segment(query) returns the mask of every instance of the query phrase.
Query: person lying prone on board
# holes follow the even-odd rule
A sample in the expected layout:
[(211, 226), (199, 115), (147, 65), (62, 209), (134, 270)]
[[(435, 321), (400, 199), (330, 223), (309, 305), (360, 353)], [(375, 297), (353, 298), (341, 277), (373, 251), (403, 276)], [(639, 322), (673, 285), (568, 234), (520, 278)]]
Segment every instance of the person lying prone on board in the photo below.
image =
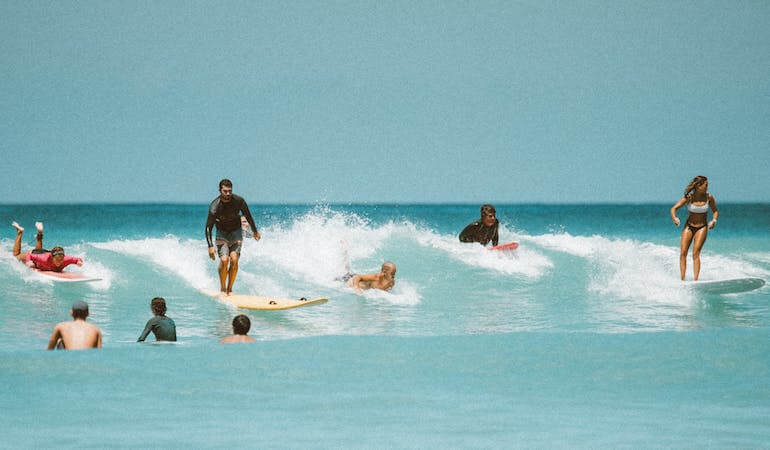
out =
[(372, 289), (379, 289), (385, 291), (390, 291), (393, 287), (395, 283), (396, 269), (396, 265), (391, 262), (387, 261), (383, 263), (380, 273), (366, 274), (354, 274), (349, 272), (340, 279), (346, 283), (346, 285), (353, 288), (357, 294), (361, 294), (363, 290)]
[(83, 259), (71, 256), (66, 256), (61, 246), (57, 246), (49, 250), (43, 249), (43, 226), (42, 222), (36, 222), (37, 231), (35, 248), (29, 252), (21, 253), (21, 245), (24, 228), (20, 226), (16, 221), (11, 224), (17, 230), (17, 234), (13, 248), (13, 255), (20, 261), (24, 263), (31, 268), (35, 268), (44, 271), (49, 271), (60, 272), (68, 265), (75, 264), (79, 266), (83, 266)]
[(361, 294), (363, 290), (370, 289), (378, 289), (388, 291), (392, 289), (395, 283), (396, 267), (394, 263), (388, 261), (384, 262), (379, 273), (371, 274), (356, 274), (352, 272), (348, 250), (348, 245), (345, 240), (341, 240), (344, 264), (346, 274), (336, 280), (345, 282), (347, 286), (352, 287), (357, 294)]

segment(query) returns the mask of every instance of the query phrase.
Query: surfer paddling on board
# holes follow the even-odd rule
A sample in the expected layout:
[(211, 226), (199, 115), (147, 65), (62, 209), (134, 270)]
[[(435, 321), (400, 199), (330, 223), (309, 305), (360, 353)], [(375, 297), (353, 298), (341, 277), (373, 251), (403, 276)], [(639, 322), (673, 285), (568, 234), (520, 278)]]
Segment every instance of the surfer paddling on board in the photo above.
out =
[(346, 274), (337, 279), (344, 282), (347, 286), (352, 287), (357, 294), (361, 294), (363, 290), (372, 289), (377, 289), (385, 291), (390, 291), (395, 284), (395, 280), (397, 268), (395, 264), (389, 261), (383, 262), (380, 273), (366, 274), (356, 274), (352, 272), (347, 247), (346, 241), (341, 241), (343, 248)]
[[(238, 269), (238, 262), (241, 251), (243, 236), (241, 220), (241, 214), (245, 217), (251, 228), (254, 239), (259, 240), (260, 236), (245, 200), (241, 197), (233, 194), (232, 183), (229, 179), (222, 179), (219, 184), (220, 195), (210, 203), (205, 229), (209, 255), (212, 260), (216, 260), (217, 253), (220, 259), (218, 270), (220, 279), (220, 291), (228, 295), (232, 294), (232, 290)], [(216, 251), (212, 239), (212, 229), (216, 224)]]
[(493, 205), (489, 204), (483, 204), (480, 209), (481, 216), (479, 220), (470, 224), (463, 229), (459, 236), (459, 240), (466, 243), (471, 242), (477, 242), (485, 246), (491, 241), (493, 246), (497, 246), (499, 239), (498, 232), (499, 222), (496, 218), (496, 211)]
[(22, 253), (21, 248), (22, 238), (24, 230), (16, 221), (11, 224), (17, 230), (17, 234), (13, 248), (13, 256), (30, 267), (45, 271), (61, 272), (68, 265), (75, 264), (79, 266), (83, 266), (83, 259), (76, 257), (66, 256), (62, 247), (57, 246), (49, 250), (43, 248), (43, 222), (36, 222), (36, 227), (37, 231), (35, 248), (31, 251)]
[[(686, 204), (689, 212), (688, 217), (681, 235), (680, 250), (680, 278), (685, 281), (687, 255), (690, 245), (695, 241), (692, 254), (693, 260), (693, 270), (694, 280), (698, 281), (700, 269), (700, 254), (707, 237), (708, 230), (714, 228), (719, 214), (714, 196), (708, 193), (708, 179), (704, 176), (696, 176), (686, 187), (682, 198), (674, 204), (670, 211), (671, 219), (678, 228), (680, 221), (676, 214), (677, 210)], [(711, 221), (707, 222), (707, 212), (710, 207), (714, 215)]]

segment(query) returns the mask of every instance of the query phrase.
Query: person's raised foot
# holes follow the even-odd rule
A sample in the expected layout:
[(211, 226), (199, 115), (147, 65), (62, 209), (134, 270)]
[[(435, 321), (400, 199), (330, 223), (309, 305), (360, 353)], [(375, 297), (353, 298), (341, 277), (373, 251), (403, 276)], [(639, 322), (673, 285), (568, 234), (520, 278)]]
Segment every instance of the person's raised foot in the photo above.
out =
[(38, 233), (43, 233), (44, 228), (42, 222), (36, 222), (35, 225), (36, 228)]
[(19, 233), (23, 233), (24, 229), (24, 228), (19, 225), (15, 220), (11, 225), (15, 228), (16, 228), (18, 234)]

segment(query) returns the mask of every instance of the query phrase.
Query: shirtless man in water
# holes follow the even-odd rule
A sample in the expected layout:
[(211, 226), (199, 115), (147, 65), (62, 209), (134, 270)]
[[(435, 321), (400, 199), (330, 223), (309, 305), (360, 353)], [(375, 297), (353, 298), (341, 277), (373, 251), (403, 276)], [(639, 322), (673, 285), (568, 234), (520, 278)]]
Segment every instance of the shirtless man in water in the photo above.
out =
[(395, 283), (396, 267), (394, 263), (387, 261), (382, 264), (380, 273), (366, 274), (349, 274), (350, 278), (342, 277), (346, 282), (347, 286), (352, 287), (357, 294), (361, 294), (363, 290), (372, 289), (379, 289), (385, 291), (390, 291), (393, 287)]
[(390, 291), (393, 287), (395, 283), (396, 269), (396, 265), (389, 261), (383, 262), (380, 273), (368, 274), (355, 274), (352, 272), (348, 253), (347, 241), (342, 240), (343, 254), (345, 265), (346, 274), (337, 280), (345, 282), (347, 286), (352, 287), (357, 294), (361, 294), (363, 290), (372, 289), (379, 289), (385, 291)]
[(224, 344), (247, 343), (253, 343), (257, 341), (255, 339), (247, 335), (250, 328), (250, 319), (245, 315), (242, 314), (235, 317), (232, 322), (233, 331), (233, 335), (221, 339), (220, 343)]
[(93, 348), (102, 348), (102, 333), (98, 327), (85, 321), (89, 314), (87, 302), (77, 301), (72, 305), (71, 315), (74, 321), (62, 322), (56, 325), (51, 336), (47, 349), (51, 350), (55, 348), (60, 348), (69, 350), (73, 350)]

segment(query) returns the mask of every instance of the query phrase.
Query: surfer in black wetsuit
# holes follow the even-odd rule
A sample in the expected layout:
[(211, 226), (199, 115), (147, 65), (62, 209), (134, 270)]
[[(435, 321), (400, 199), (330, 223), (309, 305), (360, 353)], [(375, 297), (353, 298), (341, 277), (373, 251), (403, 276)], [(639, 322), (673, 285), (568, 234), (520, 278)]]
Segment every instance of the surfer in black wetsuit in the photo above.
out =
[[(232, 182), (227, 179), (222, 179), (219, 184), (220, 195), (211, 202), (205, 229), (209, 255), (211, 259), (215, 261), (217, 253), (220, 257), (219, 270), (221, 291), (230, 296), (238, 269), (238, 261), (242, 246), (243, 234), (241, 222), (241, 214), (245, 217), (251, 229), (255, 240), (259, 240), (261, 236), (258, 232), (246, 202), (243, 198), (232, 193)], [(216, 224), (216, 252), (212, 238), (212, 229)]]
[(496, 211), (493, 205), (485, 204), (480, 208), (481, 216), (480, 220), (474, 222), (465, 227), (458, 237), (461, 242), (477, 242), (485, 246), (491, 241), (493, 246), (498, 245), (499, 238), (498, 233), (499, 222), (496, 218)]
[(176, 341), (176, 330), (174, 321), (165, 315), (167, 309), (164, 298), (156, 297), (151, 300), (151, 310), (153, 311), (154, 317), (148, 320), (144, 329), (137, 342), (143, 342), (151, 332), (155, 335), (156, 341)]

